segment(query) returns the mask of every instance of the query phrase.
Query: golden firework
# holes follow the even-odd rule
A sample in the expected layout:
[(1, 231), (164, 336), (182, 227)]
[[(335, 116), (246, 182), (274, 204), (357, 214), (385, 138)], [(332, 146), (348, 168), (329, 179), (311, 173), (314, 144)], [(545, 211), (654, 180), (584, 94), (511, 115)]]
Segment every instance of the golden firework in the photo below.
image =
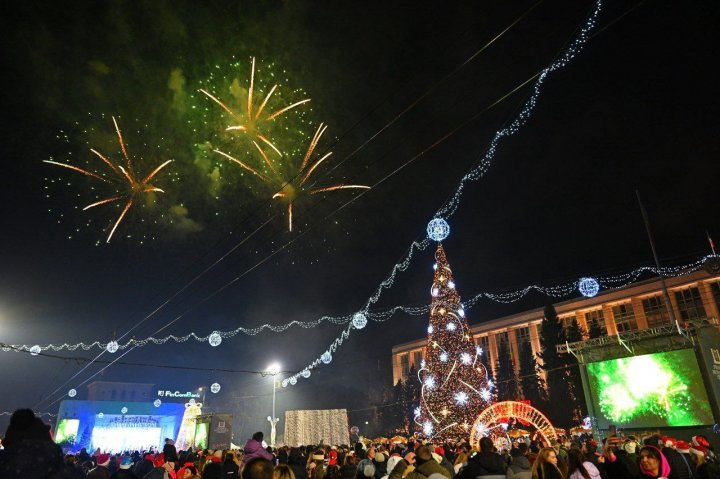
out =
[(369, 189), (371, 186), (351, 184), (340, 184), (329, 186), (308, 188), (306, 184), (321, 163), (331, 156), (332, 152), (327, 153), (311, 164), (311, 159), (315, 149), (328, 125), (320, 124), (312, 139), (296, 174), (291, 179), (285, 179), (275, 167), (257, 141), (253, 143), (272, 172), (273, 176), (267, 176), (248, 165), (226, 153), (219, 150), (213, 150), (227, 159), (236, 163), (244, 169), (252, 173), (266, 183), (273, 185), (280, 189), (272, 195), (272, 199), (284, 199), (288, 204), (288, 223), (289, 231), (292, 231), (293, 219), (293, 204), (296, 199), (303, 194), (312, 195), (345, 189)]
[(270, 147), (280, 156), (283, 156), (279, 149), (258, 128), (261, 123), (271, 121), (294, 108), (310, 101), (309, 98), (294, 103), (272, 113), (267, 113), (262, 115), (267, 105), (269, 100), (277, 88), (277, 83), (273, 86), (255, 111), (253, 102), (255, 67), (255, 59), (253, 56), (247, 103), (247, 114), (245, 118), (235, 112), (218, 98), (204, 89), (198, 90), (215, 102), (233, 118), (239, 124), (227, 126), (226, 131), (240, 131), (254, 135), (256, 138)]
[(173, 160), (166, 161), (157, 167), (141, 180), (134, 170), (131, 158), (127, 152), (122, 135), (115, 117), (112, 117), (121, 150), (126, 162), (125, 166), (111, 162), (106, 156), (94, 149), (89, 150), (103, 161), (114, 172), (114, 177), (106, 177), (69, 164), (47, 160), (43, 162), (69, 169), (97, 179), (110, 184), (116, 184), (121, 183), (127, 185), (127, 190), (123, 193), (100, 200), (84, 207), (83, 211), (98, 206), (124, 200), (126, 201), (124, 208), (115, 222), (105, 242), (109, 243), (115, 231), (137, 199), (137, 195), (153, 192), (165, 193), (162, 189), (155, 187), (148, 182)]

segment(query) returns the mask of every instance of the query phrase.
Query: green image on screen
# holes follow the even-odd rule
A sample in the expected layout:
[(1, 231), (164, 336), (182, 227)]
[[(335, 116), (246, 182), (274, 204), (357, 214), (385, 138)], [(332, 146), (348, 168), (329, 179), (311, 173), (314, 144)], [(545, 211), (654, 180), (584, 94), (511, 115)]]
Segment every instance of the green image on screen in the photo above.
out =
[(77, 433), (79, 428), (79, 419), (63, 419), (59, 422), (56, 433), (55, 440), (57, 444), (63, 443), (74, 444), (76, 440)]
[(207, 449), (208, 445), (208, 439), (209, 423), (196, 423), (195, 440), (195, 447), (198, 448)]
[(586, 364), (593, 406), (600, 422), (604, 419), (608, 424), (615, 424), (626, 428), (641, 427), (686, 426), (713, 424), (713, 417), (695, 355), (692, 349), (650, 354)]

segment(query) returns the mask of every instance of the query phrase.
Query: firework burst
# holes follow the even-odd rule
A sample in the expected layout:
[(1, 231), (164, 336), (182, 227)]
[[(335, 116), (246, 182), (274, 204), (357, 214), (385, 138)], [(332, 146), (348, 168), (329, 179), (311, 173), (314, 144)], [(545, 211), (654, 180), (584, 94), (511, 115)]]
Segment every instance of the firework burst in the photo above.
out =
[(246, 115), (244, 116), (237, 113), (230, 108), (221, 100), (204, 89), (198, 90), (216, 103), (238, 123), (227, 127), (225, 131), (239, 131), (250, 134), (257, 140), (272, 148), (279, 156), (283, 156), (281, 152), (271, 140), (261, 131), (264, 131), (264, 125), (272, 121), (291, 110), (303, 104), (310, 102), (309, 98), (298, 101), (276, 111), (272, 112), (266, 111), (266, 108), (270, 99), (279, 85), (274, 84), (257, 108), (254, 104), (255, 62), (254, 56), (252, 59), (252, 65), (246, 105)]
[(45, 163), (60, 166), (112, 185), (123, 185), (125, 189), (117, 194), (100, 200), (83, 207), (84, 211), (94, 207), (124, 201), (125, 205), (110, 232), (105, 242), (109, 243), (114, 233), (131, 208), (137, 201), (139, 196), (149, 193), (163, 193), (165, 191), (149, 183), (163, 168), (174, 160), (168, 160), (161, 164), (141, 179), (134, 169), (132, 160), (128, 153), (119, 127), (114, 116), (113, 121), (117, 135), (120, 148), (125, 161), (125, 167), (119, 163), (113, 163), (107, 156), (92, 148), (89, 150), (110, 168), (114, 176), (107, 177), (70, 164), (48, 160), (44, 160)]
[(300, 196), (313, 195), (346, 189), (369, 189), (371, 186), (352, 184), (339, 184), (330, 186), (314, 187), (308, 187), (307, 183), (320, 165), (331, 156), (332, 152), (328, 152), (315, 161), (311, 161), (317, 145), (328, 125), (320, 124), (309, 144), (308, 148), (295, 175), (288, 179), (283, 177), (263, 149), (257, 142), (253, 142), (272, 174), (265, 175), (251, 166), (226, 153), (219, 150), (214, 151), (248, 171), (266, 183), (278, 189), (273, 195), (272, 199), (280, 199), (287, 202), (288, 222), (289, 231), (293, 230), (293, 204)]

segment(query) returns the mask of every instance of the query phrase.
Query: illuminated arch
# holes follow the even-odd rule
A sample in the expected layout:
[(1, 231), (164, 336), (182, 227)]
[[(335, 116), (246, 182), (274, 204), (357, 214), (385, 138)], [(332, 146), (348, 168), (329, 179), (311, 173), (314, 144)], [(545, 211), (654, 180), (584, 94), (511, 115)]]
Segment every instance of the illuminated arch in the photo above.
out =
[(551, 439), (557, 439), (557, 435), (554, 427), (543, 413), (530, 405), (522, 402), (509, 401), (495, 403), (484, 410), (479, 414), (472, 427), (470, 441), (473, 448), (479, 449), (479, 441), (483, 436), (491, 434), (497, 434), (496, 428), (500, 427), (500, 420), (504, 418), (516, 418), (528, 423), (535, 427), (545, 443), (550, 444)]

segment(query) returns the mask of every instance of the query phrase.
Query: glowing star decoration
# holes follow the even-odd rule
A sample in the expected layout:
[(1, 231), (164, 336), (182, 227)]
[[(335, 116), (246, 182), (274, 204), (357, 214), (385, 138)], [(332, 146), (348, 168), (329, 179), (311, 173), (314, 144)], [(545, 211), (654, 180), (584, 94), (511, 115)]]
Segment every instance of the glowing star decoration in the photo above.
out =
[(597, 295), (600, 289), (600, 285), (596, 279), (589, 277), (580, 278), (579, 283), (578, 289), (581, 294), (586, 297), (593, 297)]
[(457, 327), (455, 323), (453, 322), (448, 322), (446, 326), (446, 329), (449, 331), (455, 331)]
[(209, 335), (208, 340), (209, 344), (213, 347), (217, 347), (218, 346), (222, 343), (222, 339), (221, 335), (217, 332), (213, 332), (213, 333)]
[(363, 329), (367, 324), (367, 319), (366, 315), (360, 312), (354, 314), (352, 320), (352, 324), (355, 329)]
[(119, 348), (119, 345), (117, 341), (114, 340), (107, 343), (106, 348), (107, 352), (113, 354), (117, 352)]
[(460, 360), (462, 364), (466, 365), (470, 365), (472, 362), (472, 357), (469, 353), (465, 352), (463, 352), (460, 356)]
[(310, 377), (311, 375), (311, 371), (307, 368), (306, 368), (302, 370), (300, 374), (302, 377), (306, 379)]
[(433, 426), (431, 422), (429, 421), (425, 421), (425, 423), (423, 425), (423, 433), (427, 436), (431, 436), (433, 432)]
[(430, 239), (437, 242), (441, 242), (446, 239), (450, 232), (450, 227), (446, 220), (442, 218), (435, 218), (428, 223), (427, 230), (427, 234)]
[(158, 166), (144, 177), (138, 175), (133, 165), (132, 159), (128, 153), (120, 129), (114, 116), (113, 121), (122, 153), (125, 160), (125, 166), (118, 163), (114, 163), (106, 156), (94, 149), (89, 150), (110, 168), (113, 175), (108, 177), (78, 167), (70, 164), (47, 160), (43, 160), (43, 162), (66, 168), (117, 187), (115, 194), (83, 207), (83, 211), (99, 206), (117, 202), (124, 202), (125, 204), (120, 214), (111, 229), (105, 242), (109, 243), (116, 229), (126, 216), (131, 207), (139, 203), (143, 196), (152, 193), (164, 193), (164, 190), (154, 186), (149, 182), (163, 169), (174, 160), (168, 160)]
[(42, 351), (40, 346), (39, 345), (35, 345), (30, 348), (30, 354), (34, 356), (36, 356), (40, 354), (41, 352)]
[(417, 406), (414, 410), (414, 417), (416, 417), (420, 416), (421, 412), (421, 409), (418, 407)]
[(77, 391), (74, 389), (70, 389), (68, 392), (68, 396), (71, 397), (71, 398), (76, 396), (77, 395)]
[(447, 362), (448, 358), (448, 356), (447, 352), (441, 352), (439, 356), (440, 361), (443, 362)]
[(465, 406), (468, 402), (469, 397), (467, 393), (463, 391), (460, 391), (454, 395), (455, 402), (460, 406)]
[(297, 382), (297, 378), (294, 376), (293, 376), (289, 378), (289, 384), (295, 386)]
[(332, 360), (332, 356), (330, 352), (328, 350), (321, 355), (321, 361), (325, 364), (329, 364)]
[(429, 334), (432, 334), (434, 331), (434, 329), (432, 325), (428, 326), (427, 330)]
[(213, 394), (217, 394), (221, 389), (221, 387), (219, 383), (213, 383), (210, 387), (210, 389)]
[(155, 401), (154, 399), (153, 406), (157, 408), (161, 406), (162, 402), (160, 399), (156, 399)]
[(239, 114), (232, 110), (221, 100), (204, 89), (199, 90), (211, 100), (221, 107), (236, 123), (227, 127), (225, 131), (236, 131), (251, 135), (253, 136), (253, 143), (257, 140), (273, 149), (279, 156), (283, 156), (281, 152), (274, 144), (265, 132), (266, 128), (270, 126), (269, 123), (285, 113), (303, 104), (310, 102), (310, 99), (304, 99), (272, 112), (266, 110), (268, 103), (278, 86), (277, 84), (272, 87), (259, 105), (255, 104), (254, 94), (255, 84), (255, 59), (253, 56), (246, 106), (246, 115)]
[(425, 378), (424, 383), (425, 387), (430, 390), (434, 389), (435, 385), (436, 385), (435, 380), (433, 376), (429, 376)]
[(489, 389), (482, 389), (481, 392), (481, 397), (484, 399), (482, 400), (488, 401), (491, 399), (492, 395)]
[(126, 414), (128, 412), (128, 408), (126, 407), (122, 407), (121, 409), (121, 413), (124, 414)]

